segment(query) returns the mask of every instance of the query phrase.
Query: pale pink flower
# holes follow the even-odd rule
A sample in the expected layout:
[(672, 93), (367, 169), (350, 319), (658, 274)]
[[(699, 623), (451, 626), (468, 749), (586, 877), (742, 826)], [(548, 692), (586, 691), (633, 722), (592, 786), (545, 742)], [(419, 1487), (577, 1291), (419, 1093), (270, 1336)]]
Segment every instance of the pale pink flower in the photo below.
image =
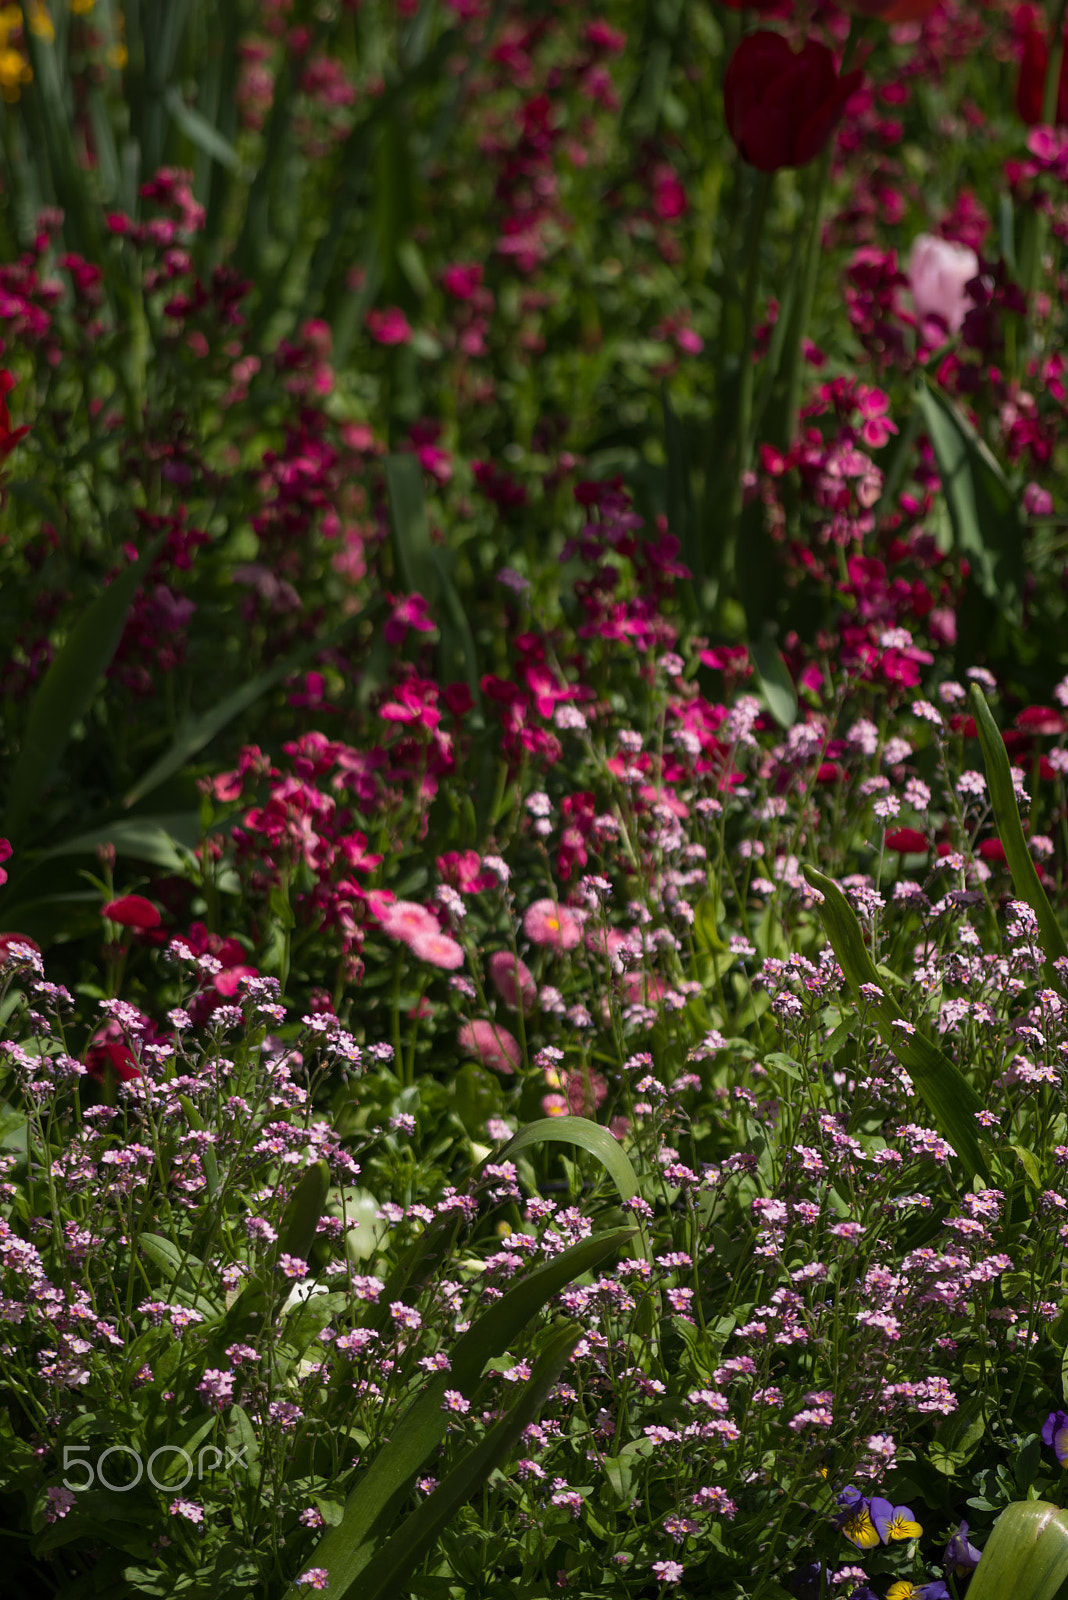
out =
[(533, 903), (525, 913), (523, 921), (524, 932), (532, 943), (563, 951), (574, 949), (581, 942), (581, 926), (574, 914), (550, 899), (543, 899)]
[(384, 932), (393, 938), (409, 943), (418, 935), (432, 935), (440, 932), (439, 925), (433, 915), (424, 907), (415, 902), (395, 901), (377, 908), (377, 915)]
[(437, 930), (431, 932), (420, 932), (413, 935), (407, 941), (413, 954), (418, 959), (448, 971), (456, 970), (464, 964), (464, 952), (460, 944), (444, 933)]
[(921, 318), (939, 316), (952, 334), (959, 331), (971, 303), (965, 292), (965, 284), (979, 275), (979, 262), (975, 251), (966, 246), (922, 233), (913, 242), (909, 257), (908, 270), (909, 285), (917, 314)]
[(460, 1047), (478, 1060), (482, 1066), (493, 1068), (507, 1075), (513, 1074), (521, 1059), (521, 1052), (517, 1041), (508, 1031), (495, 1024), (482, 1020), (462, 1024), (457, 1035)]
[(490, 956), (488, 966), (490, 979), (501, 999), (513, 1010), (518, 1010), (521, 1004), (524, 1015), (529, 1015), (535, 1005), (537, 993), (536, 983), (525, 963), (507, 951), (499, 951)]

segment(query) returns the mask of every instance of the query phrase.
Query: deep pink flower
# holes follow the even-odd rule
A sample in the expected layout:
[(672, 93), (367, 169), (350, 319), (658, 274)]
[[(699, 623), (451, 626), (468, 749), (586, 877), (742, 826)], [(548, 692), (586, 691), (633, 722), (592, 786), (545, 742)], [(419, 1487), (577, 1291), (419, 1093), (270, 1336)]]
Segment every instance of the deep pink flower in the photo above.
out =
[(505, 1075), (512, 1075), (522, 1059), (519, 1044), (510, 1033), (498, 1025), (482, 1020), (462, 1024), (458, 1032), (458, 1042), (461, 1048), (477, 1059), (482, 1066), (493, 1068)]
[(409, 629), (421, 632), (433, 631), (436, 625), (428, 613), (428, 602), (422, 595), (413, 594), (397, 598), (390, 596), (393, 608), (383, 628), (383, 637), (386, 643), (393, 646), (403, 643)]
[(375, 341), (386, 346), (395, 346), (408, 343), (412, 337), (412, 329), (403, 311), (395, 306), (382, 310), (373, 309), (367, 313), (365, 320), (369, 332)]
[(29, 425), (12, 428), (6, 400), (6, 396), (16, 384), (16, 380), (8, 370), (0, 370), (0, 463), (13, 451), (20, 439), (30, 432)]
[(550, 947), (559, 951), (571, 950), (581, 942), (581, 926), (574, 914), (550, 899), (543, 899), (533, 903), (525, 913), (523, 921), (524, 932), (533, 944)]
[(488, 960), (488, 968), (490, 979), (504, 1003), (514, 1010), (518, 1010), (521, 1004), (524, 1015), (529, 1015), (536, 1003), (537, 987), (533, 977), (526, 965), (509, 951), (497, 951)]
[(464, 963), (464, 952), (461, 946), (453, 939), (439, 930), (431, 932), (418, 932), (410, 936), (407, 942), (410, 949), (417, 959), (446, 970), (456, 970)]
[(448, 294), (462, 301), (467, 301), (471, 299), (481, 284), (483, 277), (483, 267), (477, 263), (455, 263), (446, 267), (441, 274), (441, 283)]
[(157, 907), (144, 897), (136, 894), (130, 894), (110, 901), (102, 909), (102, 915), (121, 926), (143, 931), (158, 927), (161, 922), (161, 915)]

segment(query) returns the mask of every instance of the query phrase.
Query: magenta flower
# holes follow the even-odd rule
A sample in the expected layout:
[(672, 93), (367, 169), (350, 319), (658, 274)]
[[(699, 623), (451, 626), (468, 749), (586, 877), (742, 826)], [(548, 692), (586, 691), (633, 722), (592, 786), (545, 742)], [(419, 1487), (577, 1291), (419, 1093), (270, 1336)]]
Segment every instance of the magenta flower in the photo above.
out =
[(393, 609), (383, 628), (383, 637), (386, 643), (393, 646), (403, 643), (409, 629), (421, 632), (433, 631), (436, 625), (428, 613), (428, 602), (421, 594), (412, 594), (397, 598), (391, 596)]
[(550, 899), (543, 899), (533, 903), (525, 913), (523, 921), (524, 932), (533, 944), (549, 947), (559, 951), (566, 951), (574, 948), (581, 942), (581, 926), (577, 918), (569, 911)]
[(1060, 1465), (1068, 1468), (1068, 1414), (1062, 1410), (1051, 1412), (1043, 1426), (1041, 1435), (1044, 1443), (1052, 1448)]
[(368, 312), (365, 320), (368, 331), (376, 342), (386, 346), (394, 346), (406, 344), (411, 340), (413, 331), (403, 311), (397, 307), (391, 307), (384, 310), (372, 310)]
[(497, 951), (488, 960), (488, 969), (491, 982), (504, 1003), (514, 1010), (522, 1009), (525, 1015), (529, 1015), (536, 1003), (537, 989), (533, 976), (522, 961), (507, 951)]
[(476, 1058), (482, 1066), (492, 1068), (506, 1075), (513, 1074), (521, 1059), (521, 1052), (517, 1041), (508, 1031), (483, 1019), (461, 1025), (458, 1034), (460, 1048)]

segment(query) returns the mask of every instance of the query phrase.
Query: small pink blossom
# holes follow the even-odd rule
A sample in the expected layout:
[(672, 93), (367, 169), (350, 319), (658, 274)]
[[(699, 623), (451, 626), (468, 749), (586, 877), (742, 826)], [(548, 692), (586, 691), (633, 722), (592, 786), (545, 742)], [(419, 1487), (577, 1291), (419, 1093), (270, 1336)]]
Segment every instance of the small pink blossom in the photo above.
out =
[(523, 921), (524, 933), (536, 945), (547, 946), (559, 951), (571, 950), (581, 942), (581, 926), (574, 914), (550, 899), (543, 899), (533, 903), (526, 912)]

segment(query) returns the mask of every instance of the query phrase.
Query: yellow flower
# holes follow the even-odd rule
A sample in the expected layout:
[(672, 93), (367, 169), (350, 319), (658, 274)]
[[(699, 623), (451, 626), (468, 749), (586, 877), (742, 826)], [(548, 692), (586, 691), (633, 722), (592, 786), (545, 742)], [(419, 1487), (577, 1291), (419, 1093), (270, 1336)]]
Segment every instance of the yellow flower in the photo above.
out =
[(906, 1580), (901, 1580), (892, 1584), (888, 1591), (886, 1600), (908, 1600), (914, 1592), (914, 1585)]
[(51, 43), (54, 39), (54, 27), (51, 19), (41, 0), (29, 0), (26, 10), (26, 21), (33, 34)]
[(71, 9), (73, 14), (78, 15), (87, 15), (92, 12), (95, 0), (71, 0)]
[(842, 1531), (845, 1537), (860, 1549), (872, 1548), (880, 1544), (880, 1538), (866, 1507), (842, 1523)]
[(128, 61), (128, 52), (126, 46), (120, 42), (109, 46), (106, 55), (107, 65), (115, 70), (120, 71), (124, 69)]
[(21, 85), (32, 80), (32, 72), (28, 64), (17, 50), (5, 46), (0, 49), (0, 92), (7, 103), (16, 103), (19, 98)]

